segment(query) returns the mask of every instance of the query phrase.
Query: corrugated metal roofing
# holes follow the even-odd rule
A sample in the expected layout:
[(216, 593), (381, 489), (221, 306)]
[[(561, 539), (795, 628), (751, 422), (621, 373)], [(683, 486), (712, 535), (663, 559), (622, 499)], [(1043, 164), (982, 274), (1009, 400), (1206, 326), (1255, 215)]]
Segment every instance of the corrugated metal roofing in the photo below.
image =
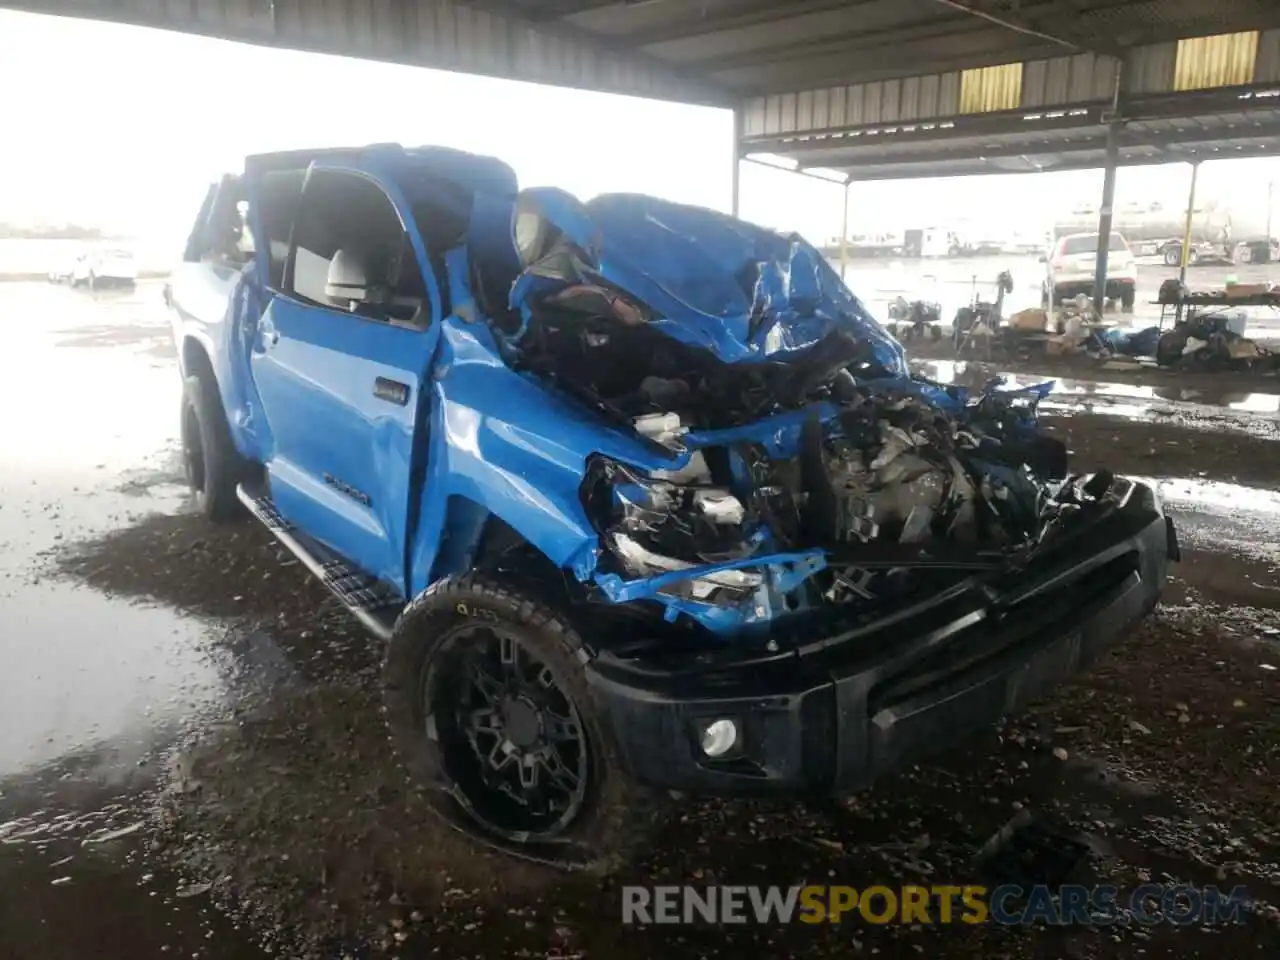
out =
[[(968, 134), (960, 123), (944, 131), (899, 128), (852, 136), (799, 139), (772, 151), (790, 156), (805, 166), (841, 170), (855, 180), (980, 173), (1027, 172), (1096, 167), (1104, 163), (1107, 128), (1100, 111), (1083, 111), (1074, 117), (1045, 117), (1023, 121), (1027, 129)], [(1118, 141), (1121, 165), (1201, 159), (1280, 154), (1280, 90), (1277, 95), (1234, 110), (1188, 117), (1160, 117), (1126, 123)]]
[[(1129, 56), (1129, 90), (1138, 97), (1162, 96), (1178, 86), (1227, 81), (1280, 82), (1280, 0), (324, 0), (0, 0), (2, 6), (169, 28), (233, 39), (665, 99), (739, 107), (750, 148), (769, 141), (769, 152), (804, 152), (807, 141), (838, 136), (886, 139), (889, 130), (911, 127), (910, 136), (931, 146), (942, 168), (1041, 163), (1026, 157), (1086, 157), (1087, 150), (1071, 148), (1072, 138), (1089, 140), (1098, 104), (1109, 103), (1118, 53)], [(977, 120), (1005, 123), (1004, 106), (1036, 118), (989, 136), (1031, 132), (1026, 154), (1007, 153), (1019, 146), (1006, 138), (992, 143), (1003, 152), (984, 161), (955, 119), (978, 109)], [(1254, 41), (1224, 41), (1220, 58), (1213, 42), (1182, 43), (1183, 38), (1261, 30)], [(893, 146), (899, 174), (931, 161)], [(859, 176), (884, 168), (887, 155), (866, 154)], [(1194, 116), (1196, 108), (1189, 102), (1174, 113)], [(1001, 72), (982, 69), (1015, 63)]]
[(1253, 80), (1259, 37), (1258, 30), (1203, 37), (1186, 38), (1177, 42), (1173, 89), (1183, 91), (1247, 84)]
[(962, 71), (961, 80), (959, 112), (963, 114), (988, 113), (1018, 108), (1021, 104), (1023, 73), (1023, 64), (1018, 62)]
[[(1275, 0), (326, 0), (0, 0), (0, 5), (166, 27), (245, 40), (656, 97), (731, 105), (745, 98), (830, 89), (911, 77), (938, 76), (1000, 64), (1099, 54), (1202, 35), (1280, 28), (1280, 3)], [(1087, 83), (1088, 69), (1068, 70), (1066, 84)], [(1144, 74), (1150, 86), (1172, 76), (1172, 68)]]

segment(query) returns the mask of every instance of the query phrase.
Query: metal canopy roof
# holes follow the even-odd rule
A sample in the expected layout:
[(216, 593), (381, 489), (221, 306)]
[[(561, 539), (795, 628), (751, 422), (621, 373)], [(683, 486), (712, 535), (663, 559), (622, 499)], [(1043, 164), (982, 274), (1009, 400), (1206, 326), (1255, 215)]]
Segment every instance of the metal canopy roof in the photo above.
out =
[(729, 107), (747, 98), (901, 77), (918, 76), (1081, 52), (1106, 53), (1177, 38), (1280, 26), (1280, 3), (1275, 0), (0, 0), (0, 6), (162, 27), (265, 44), (345, 54), (512, 78)]
[[(804, 168), (821, 168), (843, 172), (849, 179), (862, 180), (1000, 173), (1043, 172), (1101, 167), (1105, 163), (1108, 108), (1096, 105), (1063, 110), (1006, 112), (931, 123), (886, 125), (758, 142), (745, 149), (788, 157)], [(1214, 91), (1212, 95), (1137, 99), (1126, 106), (1127, 121), (1118, 133), (1118, 164), (1122, 166), (1280, 154), (1280, 90)]]
[[(805, 166), (835, 167), (862, 178), (1069, 168), (1099, 164), (1117, 56), (1139, 61), (1126, 107), (1121, 163), (1141, 163), (1206, 155), (1265, 151), (1277, 134), (1275, 111), (1256, 96), (1280, 85), (1280, 0), (25, 0), (0, 0), (0, 6), (154, 26), (237, 40), (737, 109), (740, 122), (738, 153), (783, 153)], [(1247, 89), (1215, 91), (1211, 99), (1176, 92), (1180, 38), (1259, 30)], [(994, 102), (979, 97), (978, 111), (1017, 105), (1018, 111), (977, 112), (966, 95), (974, 68), (1021, 64)]]
[(621, 0), (463, 0), (469, 5), (587, 36), (607, 47), (657, 60), (728, 94), (730, 100), (842, 84), (935, 73), (1085, 51), (1114, 53), (1127, 48), (1185, 37), (1280, 25), (1280, 4), (1273, 0)]

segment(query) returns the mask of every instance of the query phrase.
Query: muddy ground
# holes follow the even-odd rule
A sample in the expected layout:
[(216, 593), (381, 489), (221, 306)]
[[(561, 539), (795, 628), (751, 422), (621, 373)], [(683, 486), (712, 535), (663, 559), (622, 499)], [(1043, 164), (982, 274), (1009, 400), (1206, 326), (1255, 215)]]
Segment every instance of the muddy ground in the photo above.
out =
[[(1178, 525), (1187, 558), (1171, 578), (1163, 606), (1112, 655), (1027, 714), (945, 756), (833, 807), (688, 801), (675, 810), (651, 849), (609, 881), (567, 875), (483, 853), (442, 827), (404, 783), (387, 750), (377, 706), (377, 648), (263, 531), (249, 523), (215, 529), (191, 515), (178, 479), (174, 429), (178, 393), (157, 287), (143, 283), (134, 294), (91, 296), (28, 284), (0, 287), (0, 315), (25, 318), (0, 361), (0, 403), (16, 413), (0, 467), (0, 648), (8, 668), (0, 676), (0, 957), (531, 957), (886, 956), (1043, 958), (1277, 956), (1280, 939), (1272, 905), (1280, 905), (1280, 452), (1270, 394), (1236, 407), (1195, 396), (1137, 396), (1117, 383), (1066, 384), (1051, 400), (1046, 426), (1066, 439), (1081, 469), (1102, 465), (1153, 479)], [(829, 928), (623, 928), (619, 884), (964, 882), (979, 877), (973, 855), (992, 833), (1024, 810), (1088, 844), (1071, 878), (1130, 886), (1146, 880), (1246, 886), (1258, 905), (1244, 926), (1136, 929), (883, 928), (855, 922)]]
[[(1150, 387), (1153, 396), (1175, 399), (1200, 395), (1215, 403), (1231, 404), (1254, 393), (1274, 393), (1280, 389), (1280, 364), (1269, 360), (1257, 360), (1247, 368), (1190, 372), (1119, 358), (1103, 359), (1084, 354), (1050, 356), (1037, 349), (993, 352), (989, 359), (981, 352), (960, 357), (946, 338), (941, 340), (907, 344), (911, 357), (922, 362), (935, 362), (945, 370), (957, 366), (970, 370), (972, 374), (987, 373), (994, 376), (1007, 372), (1050, 378), (1067, 378), (1082, 382), (1099, 381)], [(1272, 341), (1264, 346), (1274, 351), (1280, 344)]]

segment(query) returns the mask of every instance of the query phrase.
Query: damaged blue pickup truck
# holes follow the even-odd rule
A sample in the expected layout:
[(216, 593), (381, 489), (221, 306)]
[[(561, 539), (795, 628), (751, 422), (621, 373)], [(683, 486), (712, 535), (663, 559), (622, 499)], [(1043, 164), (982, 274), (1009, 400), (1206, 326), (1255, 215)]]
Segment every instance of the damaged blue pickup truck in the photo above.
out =
[(911, 376), (902, 350), (810, 244), (717, 213), (634, 195), (603, 195), (584, 204), (558, 189), (521, 189), (502, 162), (444, 149), (376, 146), (255, 156), (211, 188), (167, 292), (185, 385), (181, 421), (186, 468), (200, 508), (214, 522), (254, 515), (385, 644), (384, 687), (389, 736), (409, 774), (453, 825), (502, 850), (562, 864), (614, 864), (673, 793), (820, 797), (846, 793), (962, 740), (1076, 671), (1153, 609), (1178, 545), (1154, 490), (1110, 473), (1071, 476), (1063, 444), (1036, 431), (1036, 405), (1047, 389), (966, 391)]

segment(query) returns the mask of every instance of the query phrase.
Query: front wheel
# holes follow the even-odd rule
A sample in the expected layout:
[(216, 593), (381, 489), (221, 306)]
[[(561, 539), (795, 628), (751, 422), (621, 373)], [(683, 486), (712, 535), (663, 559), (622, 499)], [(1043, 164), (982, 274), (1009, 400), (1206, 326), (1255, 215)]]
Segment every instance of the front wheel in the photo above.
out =
[(390, 739), (414, 786), (434, 790), (432, 808), (454, 828), (502, 852), (562, 867), (608, 872), (618, 867), (656, 824), (661, 805), (653, 793), (638, 786), (622, 769), (602, 711), (590, 689), (584, 669), (588, 656), (581, 638), (565, 616), (550, 605), (521, 594), (482, 574), (440, 580), (412, 602), (397, 622), (384, 661), (384, 704)]
[(243, 515), (235, 489), (245, 473), (244, 463), (233, 443), (216, 385), (211, 377), (198, 375), (186, 378), (182, 400), (180, 426), (184, 471), (200, 512), (214, 523), (228, 522)]

